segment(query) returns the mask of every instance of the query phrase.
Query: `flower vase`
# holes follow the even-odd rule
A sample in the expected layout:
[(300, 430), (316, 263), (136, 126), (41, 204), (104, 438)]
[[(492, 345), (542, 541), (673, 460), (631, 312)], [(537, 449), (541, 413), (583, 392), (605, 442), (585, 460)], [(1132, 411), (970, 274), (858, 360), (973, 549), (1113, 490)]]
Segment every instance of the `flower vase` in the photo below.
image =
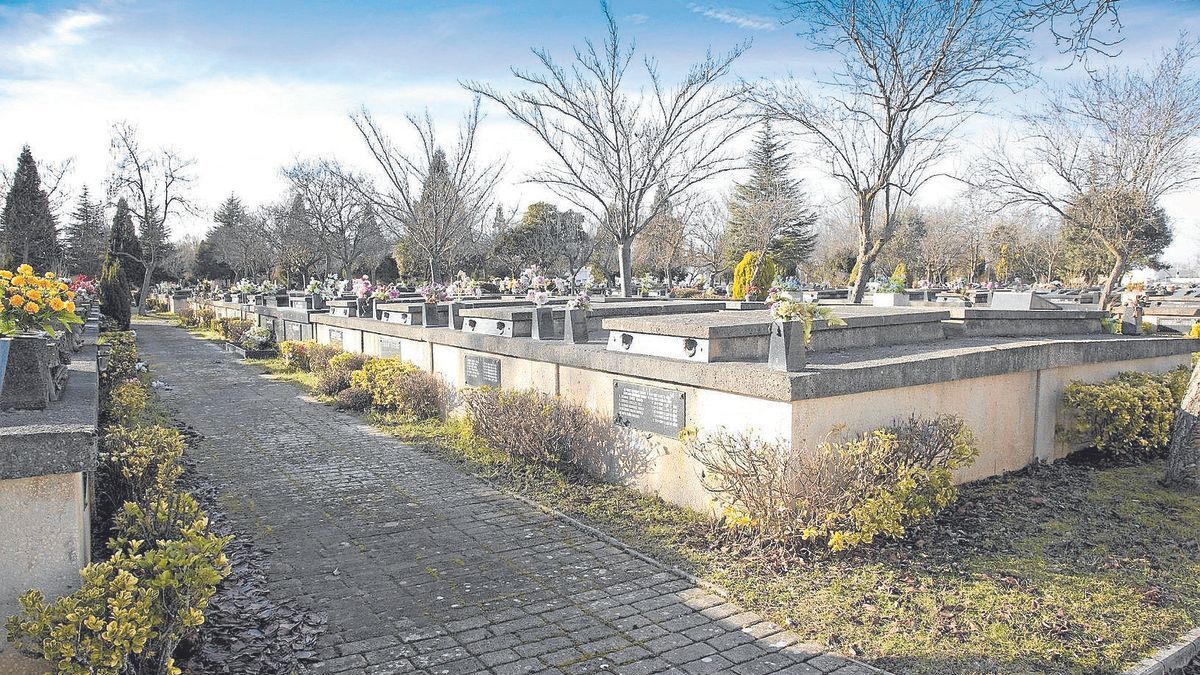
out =
[(586, 310), (578, 308), (569, 308), (565, 310), (564, 321), (564, 333), (563, 338), (564, 342), (578, 344), (583, 343), (587, 343), (589, 339)]
[(463, 325), (463, 319), (459, 312), (460, 312), (463, 307), (459, 301), (455, 300), (448, 305), (448, 317), (450, 327), (456, 330), (461, 330)]
[(806, 346), (804, 340), (804, 325), (802, 321), (777, 321), (771, 324), (768, 355), (768, 365), (771, 369), (786, 372), (797, 372), (803, 370), (806, 364)]
[(436, 303), (424, 303), (422, 306), (422, 322), (425, 327), (430, 328), (446, 327), (447, 323), (442, 320), (442, 316)]
[(45, 335), (25, 333), (11, 337), (5, 371), (3, 390), (0, 393), (0, 410), (38, 410), (46, 408), (50, 400), (51, 382), (51, 348)]
[(533, 308), (531, 328), (531, 337), (536, 340), (551, 340), (555, 339), (555, 335), (552, 308), (544, 306), (537, 306)]

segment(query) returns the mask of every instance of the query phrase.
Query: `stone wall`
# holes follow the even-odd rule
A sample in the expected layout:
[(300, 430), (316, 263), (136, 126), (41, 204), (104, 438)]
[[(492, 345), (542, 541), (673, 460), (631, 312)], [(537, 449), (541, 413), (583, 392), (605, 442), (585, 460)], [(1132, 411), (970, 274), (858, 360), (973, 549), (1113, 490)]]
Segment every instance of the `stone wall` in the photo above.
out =
[(98, 315), (93, 315), (86, 325), (84, 347), (74, 355), (63, 399), (40, 411), (0, 412), (0, 673), (7, 675), (45, 672), (45, 663), (19, 655), (8, 642), (2, 620), (18, 610), (18, 596), (31, 588), (40, 588), (49, 600), (69, 592), (80, 585), (79, 571), (90, 559), (91, 476), (97, 462), (98, 407), (98, 378), (95, 342), (98, 328)]

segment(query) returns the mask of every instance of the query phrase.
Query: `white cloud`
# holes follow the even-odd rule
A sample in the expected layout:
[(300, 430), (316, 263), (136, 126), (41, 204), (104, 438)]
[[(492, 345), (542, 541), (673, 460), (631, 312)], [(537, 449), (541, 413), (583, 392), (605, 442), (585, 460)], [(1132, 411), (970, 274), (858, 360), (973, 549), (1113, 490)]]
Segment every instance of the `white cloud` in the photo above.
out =
[(101, 14), (91, 11), (69, 11), (61, 14), (49, 24), (46, 30), (39, 35), (23, 45), (18, 45), (13, 51), (16, 61), (32, 65), (55, 65), (67, 49), (86, 43), (89, 34), (93, 29), (106, 23), (109, 19)]
[(754, 30), (773, 31), (776, 27), (776, 22), (769, 17), (747, 13), (733, 8), (702, 5), (691, 3), (687, 7), (693, 12), (720, 22)]

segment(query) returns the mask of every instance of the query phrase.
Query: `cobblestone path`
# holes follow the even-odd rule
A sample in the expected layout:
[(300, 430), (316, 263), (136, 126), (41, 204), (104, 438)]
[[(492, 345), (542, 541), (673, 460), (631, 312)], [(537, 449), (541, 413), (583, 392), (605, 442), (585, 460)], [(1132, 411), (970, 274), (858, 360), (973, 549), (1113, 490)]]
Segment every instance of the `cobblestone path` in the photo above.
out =
[(268, 380), (211, 345), (163, 323), (138, 323), (140, 351), (164, 384), (162, 395), (185, 422), (205, 437), (193, 454), (198, 469), (221, 490), (220, 505), (267, 551), (270, 592), (328, 614), (328, 625), (314, 673), (610, 673), (864, 674), (878, 671), (799, 643), (797, 637), (610, 543), (493, 488), (425, 452), (378, 433), (354, 417), (306, 400), (292, 385)]

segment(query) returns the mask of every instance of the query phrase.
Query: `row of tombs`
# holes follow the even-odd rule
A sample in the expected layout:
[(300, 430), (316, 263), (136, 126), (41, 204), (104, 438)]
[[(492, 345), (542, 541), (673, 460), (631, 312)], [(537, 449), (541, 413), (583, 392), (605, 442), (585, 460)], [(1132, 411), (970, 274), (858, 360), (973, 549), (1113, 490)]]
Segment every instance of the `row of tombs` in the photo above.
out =
[(585, 310), (569, 309), (561, 298), (541, 308), (515, 297), (487, 297), (431, 306), (414, 297), (370, 304), (350, 299), (314, 304), (310, 295), (270, 304), (171, 298), (173, 309), (187, 302), (212, 307), (219, 317), (247, 319), (272, 330), (278, 340), (311, 340), (374, 356), (397, 357), (440, 375), (451, 385), (533, 389), (578, 402), (628, 428), (629, 446), (605, 459), (608, 478), (629, 482), (679, 504), (706, 510), (714, 505), (701, 483), (699, 467), (677, 439), (683, 429), (745, 431), (797, 447), (816, 447), (835, 426), (854, 434), (916, 415), (954, 414), (964, 419), (979, 443), (980, 458), (956, 477), (964, 482), (1060, 458), (1074, 450), (1057, 437), (1062, 390), (1071, 380), (1100, 381), (1123, 371), (1163, 372), (1188, 363), (1200, 341), (1180, 336), (1110, 335), (1100, 310), (1055, 304), (1030, 293), (996, 294), (988, 307), (828, 305), (844, 325), (815, 320), (807, 347), (801, 341), (799, 367), (778, 368), (771, 353), (775, 323), (762, 303), (709, 300), (606, 298)]

